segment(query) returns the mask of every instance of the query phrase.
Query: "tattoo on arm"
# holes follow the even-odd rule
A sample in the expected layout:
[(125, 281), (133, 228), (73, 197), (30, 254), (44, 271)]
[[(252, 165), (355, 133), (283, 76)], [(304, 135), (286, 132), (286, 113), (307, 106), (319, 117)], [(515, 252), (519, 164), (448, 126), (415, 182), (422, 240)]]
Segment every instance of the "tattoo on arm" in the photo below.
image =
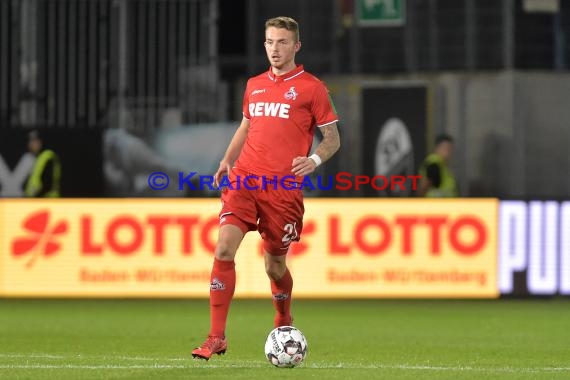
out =
[(340, 146), (340, 138), (338, 133), (337, 124), (333, 122), (333, 124), (324, 126), (319, 128), (323, 136), (322, 140), (317, 147), (314, 153), (316, 153), (321, 159), (323, 163), (332, 157), (338, 150)]

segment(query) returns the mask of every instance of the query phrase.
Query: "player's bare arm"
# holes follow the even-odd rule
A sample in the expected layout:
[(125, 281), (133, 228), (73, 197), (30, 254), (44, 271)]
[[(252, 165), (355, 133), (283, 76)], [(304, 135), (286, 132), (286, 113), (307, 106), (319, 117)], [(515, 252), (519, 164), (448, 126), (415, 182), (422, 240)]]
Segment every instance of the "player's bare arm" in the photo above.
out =
[(226, 151), (217, 171), (214, 176), (214, 180), (215, 186), (218, 186), (220, 182), (222, 176), (226, 174), (229, 175), (232, 165), (239, 155), (245, 142), (248, 132), (250, 124), (249, 120), (244, 117), (240, 125), (236, 131)]
[(319, 164), (323, 163), (330, 159), (338, 150), (340, 146), (340, 138), (338, 132), (337, 123), (333, 123), (319, 128), (323, 136), (323, 139), (317, 147), (314, 153), (320, 158), (321, 162), (317, 162), (313, 159), (308, 157), (295, 157), (292, 163), (292, 172), (297, 176), (303, 176), (308, 175), (315, 171)]

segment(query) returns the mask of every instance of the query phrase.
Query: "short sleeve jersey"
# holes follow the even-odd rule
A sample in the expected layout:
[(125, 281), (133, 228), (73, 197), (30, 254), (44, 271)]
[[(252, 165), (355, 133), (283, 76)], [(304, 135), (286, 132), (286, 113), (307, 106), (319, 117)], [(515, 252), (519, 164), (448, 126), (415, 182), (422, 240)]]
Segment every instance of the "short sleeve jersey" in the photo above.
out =
[(281, 76), (275, 76), (271, 70), (250, 79), (247, 84), (243, 100), (243, 116), (249, 120), (250, 124), (246, 140), (235, 166), (255, 175), (291, 176), (292, 160), (298, 156), (307, 156), (312, 146), (315, 128), (335, 123), (338, 119), (331, 99), (323, 82), (305, 71), (302, 65), (298, 65), (295, 69)]

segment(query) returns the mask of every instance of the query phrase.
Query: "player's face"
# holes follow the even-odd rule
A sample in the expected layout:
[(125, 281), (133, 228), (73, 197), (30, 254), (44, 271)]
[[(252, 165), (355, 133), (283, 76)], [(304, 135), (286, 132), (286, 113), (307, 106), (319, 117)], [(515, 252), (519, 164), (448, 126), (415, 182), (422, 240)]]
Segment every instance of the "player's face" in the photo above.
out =
[(265, 45), (267, 56), (272, 67), (280, 71), (288, 71), (295, 68), (294, 58), (301, 45), (300, 41), (296, 41), (295, 33), (284, 28), (268, 27), (265, 32)]

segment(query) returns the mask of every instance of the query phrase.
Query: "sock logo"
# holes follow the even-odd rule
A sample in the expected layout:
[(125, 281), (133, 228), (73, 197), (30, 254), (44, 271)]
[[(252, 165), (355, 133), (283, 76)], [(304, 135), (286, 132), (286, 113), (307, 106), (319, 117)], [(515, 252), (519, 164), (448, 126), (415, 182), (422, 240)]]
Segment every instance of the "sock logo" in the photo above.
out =
[(277, 301), (283, 301), (287, 299), (288, 299), (289, 295), (285, 293), (278, 293), (280, 294), (275, 294), (273, 295), (273, 299)]
[(218, 279), (219, 278), (215, 278), (211, 281), (210, 288), (210, 289), (214, 291), (225, 290), (225, 284)]

